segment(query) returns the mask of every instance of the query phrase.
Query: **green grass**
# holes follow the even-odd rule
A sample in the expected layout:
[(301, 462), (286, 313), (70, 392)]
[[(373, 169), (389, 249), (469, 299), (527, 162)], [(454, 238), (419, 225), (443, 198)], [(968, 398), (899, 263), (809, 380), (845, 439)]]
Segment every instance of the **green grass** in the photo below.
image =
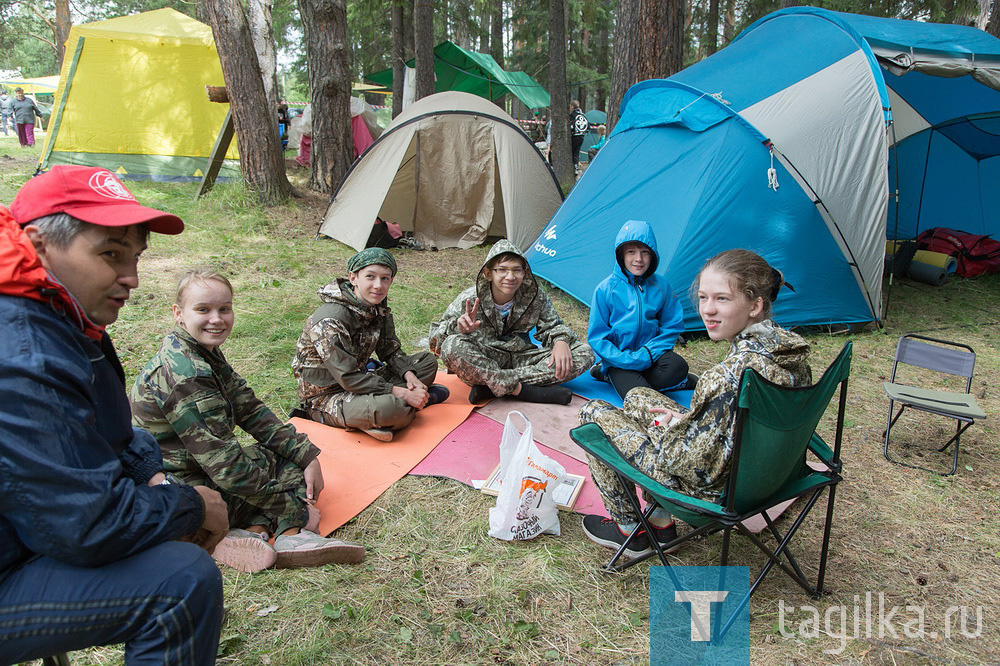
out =
[[(994, 661), (1000, 650), (1000, 518), (1000, 463), (997, 459), (998, 371), (1000, 276), (970, 280), (954, 279), (939, 289), (897, 279), (886, 329), (849, 335), (809, 334), (817, 374), (850, 338), (856, 344), (844, 447), (845, 481), (839, 490), (828, 577), (830, 597), (809, 601), (792, 582), (774, 572), (752, 600), (755, 661), (764, 664), (809, 663), (976, 663)], [(583, 538), (577, 517), (563, 513), (562, 535), (512, 545), (487, 537), (487, 513), (494, 500), (456, 482), (407, 475), (337, 534), (365, 544), (370, 554), (362, 565), (247, 575), (224, 569), (227, 614), (221, 663), (242, 664), (641, 664), (649, 661), (649, 578), (646, 564), (624, 575), (608, 576), (597, 570), (610, 554)], [(282, 415), (293, 404), (295, 391), (289, 365), (303, 320), (318, 304), (316, 289), (342, 273), (352, 250), (330, 240), (312, 240), (326, 200), (312, 195), (269, 210), (259, 210), (239, 186), (220, 186), (200, 202), (192, 201), (194, 185), (129, 184), (142, 202), (181, 214), (188, 228), (180, 237), (155, 236), (141, 263), (141, 285), (111, 330), (131, 381), (173, 324), (169, 309), (177, 276), (191, 266), (212, 265), (232, 276), (236, 292), (237, 329), (225, 346), (227, 357), (263, 399)], [(889, 373), (896, 338), (907, 330), (932, 330), (931, 335), (967, 341), (979, 352), (975, 390), (990, 417), (963, 436), (959, 475), (947, 479), (889, 464), (881, 456), (881, 439), (887, 404), (880, 386)], [(776, 630), (779, 599), (790, 605), (815, 604), (821, 614), (866, 592), (885, 592), (887, 603), (925, 606), (928, 628), (938, 628), (948, 606), (963, 604), (984, 607), (983, 635), (973, 639), (865, 637), (848, 641), (842, 655), (822, 653), (840, 644), (830, 637), (784, 639)], [(401, 272), (389, 295), (405, 350), (416, 351), (430, 324), (479, 268), (487, 248), (433, 252), (395, 251)], [(30, 155), (0, 138), (0, 201), (8, 202), (31, 170)], [(719, 538), (696, 541), (671, 558), (676, 564), (709, 565), (720, 551)], [(681, 351), (698, 373), (723, 357), (725, 348), (696, 338)], [(586, 329), (586, 307), (550, 288), (560, 312), (582, 336)], [(900, 441), (920, 441), (941, 435), (949, 424), (914, 420), (900, 431)], [(812, 573), (821, 527), (815, 519), (803, 527), (803, 565)], [(74, 663), (121, 664), (120, 648), (99, 648), (73, 654)], [(731, 561), (736, 564), (760, 564), (759, 553), (743, 540), (736, 539)], [(273, 604), (278, 609), (263, 616), (256, 612)]]

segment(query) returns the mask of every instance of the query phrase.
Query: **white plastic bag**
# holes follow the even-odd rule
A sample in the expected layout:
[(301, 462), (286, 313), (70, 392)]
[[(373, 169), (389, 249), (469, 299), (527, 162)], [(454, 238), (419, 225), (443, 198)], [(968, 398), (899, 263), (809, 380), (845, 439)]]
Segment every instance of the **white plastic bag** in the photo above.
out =
[[(507, 416), (500, 446), (500, 472), (501, 486), (496, 506), (489, 512), (490, 536), (505, 540), (529, 540), (542, 533), (560, 535), (558, 511), (551, 494), (565, 475), (565, 470), (560, 464), (541, 453), (533, 441), (531, 424), (519, 411), (511, 411)], [(526, 423), (523, 432), (518, 432), (511, 418), (516, 414)]]

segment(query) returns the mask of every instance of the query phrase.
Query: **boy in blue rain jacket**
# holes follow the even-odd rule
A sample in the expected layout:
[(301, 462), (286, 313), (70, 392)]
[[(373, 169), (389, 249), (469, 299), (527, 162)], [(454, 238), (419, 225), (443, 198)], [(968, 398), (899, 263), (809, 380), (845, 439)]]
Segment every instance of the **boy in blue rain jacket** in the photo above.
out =
[(656, 390), (688, 388), (688, 363), (673, 350), (679, 335), (684, 330), (682, 307), (667, 281), (656, 273), (659, 260), (654, 232), (646, 221), (629, 220), (620, 230), (615, 241), (616, 265), (611, 274), (597, 286), (592, 299), (588, 340), (600, 362), (592, 370), (592, 375), (599, 380), (609, 381), (623, 398), (630, 389), (640, 386), (650, 387)]

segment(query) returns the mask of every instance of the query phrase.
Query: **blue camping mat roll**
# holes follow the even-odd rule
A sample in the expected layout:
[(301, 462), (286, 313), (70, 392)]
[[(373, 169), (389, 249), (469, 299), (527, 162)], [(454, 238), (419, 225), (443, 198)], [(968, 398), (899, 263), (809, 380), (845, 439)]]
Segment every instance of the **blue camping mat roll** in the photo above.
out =
[(907, 274), (910, 279), (935, 286), (942, 286), (947, 280), (947, 275), (945, 267), (925, 263), (913, 260), (907, 269)]

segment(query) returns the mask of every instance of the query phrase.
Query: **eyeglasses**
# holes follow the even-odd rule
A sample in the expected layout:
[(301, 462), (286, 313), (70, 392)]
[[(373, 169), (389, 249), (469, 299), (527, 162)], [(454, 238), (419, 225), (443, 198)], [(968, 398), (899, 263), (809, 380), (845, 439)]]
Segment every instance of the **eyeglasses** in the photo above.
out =
[(491, 270), (495, 273), (495, 274), (502, 278), (513, 275), (513, 277), (522, 278), (525, 274), (525, 270), (522, 268), (506, 268), (498, 267)]

